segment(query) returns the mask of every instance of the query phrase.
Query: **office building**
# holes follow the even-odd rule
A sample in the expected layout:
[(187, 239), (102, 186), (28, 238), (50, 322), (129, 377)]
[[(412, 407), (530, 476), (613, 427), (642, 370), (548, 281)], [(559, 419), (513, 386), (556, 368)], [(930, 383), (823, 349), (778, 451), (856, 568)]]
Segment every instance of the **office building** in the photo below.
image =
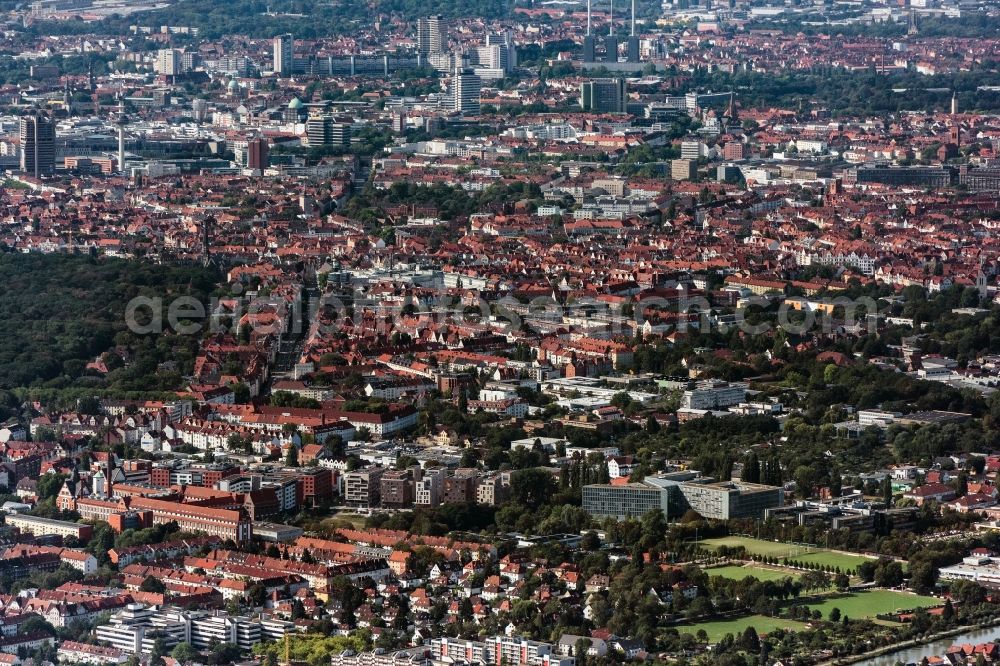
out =
[(208, 108), (208, 102), (204, 99), (199, 98), (192, 101), (192, 113), (195, 121), (200, 124), (205, 122), (207, 118)]
[(222, 643), (230, 643), (236, 645), (243, 651), (250, 651), (256, 643), (260, 643), (262, 638), (262, 629), (259, 621), (255, 621), (243, 616), (232, 616), (221, 613), (213, 615), (192, 614), (187, 619), (190, 626), (190, 643), (198, 650), (208, 650), (214, 645)]
[(179, 75), (182, 71), (182, 52), (176, 49), (160, 49), (157, 53), (155, 68), (156, 73), (162, 76), (174, 76)]
[(151, 654), (158, 639), (167, 649), (171, 649), (181, 642), (187, 642), (190, 635), (190, 628), (179, 613), (169, 613), (165, 610), (154, 610), (139, 604), (131, 604), (111, 617), (107, 622), (97, 627), (96, 636), (99, 641), (130, 654)]
[(306, 122), (306, 134), (309, 146), (347, 146), (350, 142), (350, 124), (336, 122), (335, 118), (330, 115), (324, 114), (322, 115), (311, 115)]
[(621, 520), (641, 517), (652, 510), (659, 509), (667, 516), (671, 516), (672, 512), (669, 503), (669, 494), (662, 489), (645, 483), (630, 483), (622, 485), (614, 486), (606, 484), (598, 484), (583, 486), (582, 493), (584, 510), (596, 517), (611, 517)]
[(724, 520), (739, 518), (762, 518), (766, 509), (782, 506), (784, 495), (783, 488), (773, 486), (725, 481), (726, 482), (704, 483), (690, 482), (680, 484), (679, 488), (684, 501), (684, 510), (693, 510), (706, 518)]
[(345, 503), (349, 506), (364, 508), (380, 506), (381, 497), (381, 479), (385, 469), (378, 467), (373, 467), (367, 469), (348, 472), (344, 475), (345, 484), (344, 497)]
[(19, 136), (21, 148), (20, 168), (22, 172), (38, 177), (53, 174), (55, 167), (55, 125), (52, 119), (45, 115), (40, 114), (21, 117), (19, 124)]
[[(746, 384), (730, 383), (718, 380), (705, 380), (697, 384), (694, 389), (687, 390), (682, 394), (681, 407), (685, 409), (705, 410), (725, 408), (744, 402), (746, 398)], [(675, 163), (684, 160), (674, 160)]]
[(427, 17), (419, 18), (417, 26), (417, 44), (418, 52), (423, 55), (436, 54), (442, 53), (445, 41), (444, 36), (443, 21), (442, 17), (438, 15)]
[(689, 159), (675, 159), (671, 161), (671, 178), (676, 181), (685, 180), (694, 180), (697, 175), (697, 161)]
[(272, 68), (274, 72), (283, 76), (288, 76), (292, 74), (294, 69), (294, 37), (290, 34), (283, 34), (274, 38), (273, 43), (273, 59)]
[(680, 157), (682, 159), (696, 160), (704, 155), (704, 146), (699, 140), (695, 139), (696, 140), (686, 140), (681, 142)]
[(460, 468), (444, 478), (442, 502), (451, 503), (464, 503), (475, 502), (477, 498), (476, 489), (479, 474), (476, 469)]
[(639, 518), (652, 509), (660, 509), (669, 520), (677, 519), (689, 510), (694, 510), (704, 518), (723, 520), (738, 518), (763, 518), (766, 510), (783, 506), (784, 493), (781, 487), (729, 481), (717, 482), (709, 478), (697, 476), (695, 472), (676, 472), (647, 477), (641, 482), (622, 485), (594, 484), (583, 487), (583, 508), (594, 517), (612, 517), (618, 519)]
[(414, 499), (414, 481), (412, 472), (408, 470), (392, 470), (385, 472), (382, 476), (380, 489), (382, 506), (388, 508), (404, 509), (412, 506)]
[(924, 188), (947, 187), (953, 184), (956, 178), (954, 170), (946, 167), (902, 167), (880, 166), (866, 166), (848, 171), (844, 180), (845, 183), (871, 184), (881, 184), (899, 187), (913, 187)]
[(480, 114), (480, 98), (482, 85), (481, 78), (468, 69), (456, 69), (452, 82), (453, 102), (452, 110), (462, 114), (474, 116)]
[(116, 515), (130, 512), (147, 513), (152, 524), (164, 524), (175, 522), (183, 530), (208, 534), (240, 543), (252, 539), (252, 523), (246, 509), (221, 509), (199, 506), (187, 503), (135, 496), (112, 499), (88, 498), (77, 498), (61, 493), (57, 499), (58, 506), (63, 510), (76, 510), (83, 519), (110, 522)]
[(595, 79), (581, 83), (580, 96), (580, 106), (582, 110), (597, 113), (624, 113), (626, 109), (626, 84), (624, 78), (615, 78), (613, 79)]
[(441, 503), (444, 481), (446, 470), (442, 468), (430, 468), (432, 469), (422, 470), (419, 477), (415, 482), (414, 494), (415, 496), (415, 504), (419, 506), (436, 506)]
[(8, 526), (16, 527), (23, 533), (30, 533), (37, 537), (48, 536), (72, 537), (80, 541), (87, 541), (93, 533), (92, 525), (57, 520), (29, 515), (13, 514), (6, 517), (5, 522)]
[[(491, 34), (487, 36), (486, 44), (489, 60), (488, 67), (501, 70), (505, 73), (513, 71), (517, 66), (518, 62), (516, 49), (512, 35), (508, 30), (498, 34)], [(481, 59), (480, 64), (484, 64)]]
[(596, 56), (595, 38), (589, 34), (584, 37), (583, 46), (583, 62), (587, 63), (591, 63), (595, 62)]
[(256, 138), (248, 142), (247, 147), (247, 168), (257, 171), (262, 171), (268, 167), (269, 161), (269, 147), (268, 140), (264, 138)]
[(158, 638), (170, 649), (183, 641), (200, 650), (209, 650), (212, 646), (223, 643), (230, 643), (245, 651), (251, 650), (254, 645), (266, 640), (279, 640), (295, 628), (292, 623), (264, 617), (256, 618), (232, 615), (222, 611), (200, 611), (184, 610), (174, 607), (148, 608), (140, 604), (131, 604), (113, 615), (97, 629), (97, 638), (126, 653), (133, 654), (151, 654)]
[(735, 161), (744, 159), (746, 155), (746, 147), (743, 143), (735, 141), (730, 141), (725, 144), (723, 151), (723, 156), (726, 161)]

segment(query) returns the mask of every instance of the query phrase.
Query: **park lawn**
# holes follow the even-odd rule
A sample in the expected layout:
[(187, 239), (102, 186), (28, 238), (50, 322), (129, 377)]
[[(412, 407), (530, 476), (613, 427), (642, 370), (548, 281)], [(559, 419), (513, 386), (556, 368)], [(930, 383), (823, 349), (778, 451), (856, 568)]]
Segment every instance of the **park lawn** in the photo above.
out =
[(677, 626), (678, 632), (697, 635), (698, 630), (704, 629), (708, 635), (708, 643), (716, 643), (727, 634), (738, 636), (742, 634), (748, 626), (753, 626), (758, 634), (767, 634), (779, 629), (786, 629), (796, 631), (804, 629), (808, 626), (801, 622), (758, 615), (738, 618), (708, 621), (689, 625)]
[(749, 576), (751, 576), (761, 581), (778, 581), (787, 578), (797, 579), (801, 575), (798, 571), (784, 570), (777, 570), (772, 568), (759, 566), (745, 566), (731, 565), (706, 569), (703, 571), (710, 576), (718, 576), (730, 579), (741, 580)]
[(855, 572), (858, 566), (867, 561), (873, 559), (864, 556), (838, 552), (819, 550), (819, 551), (789, 558), (792, 561), (796, 561), (806, 563), (813, 563), (834, 568), (838, 568), (843, 572)]
[(940, 599), (908, 593), (889, 590), (869, 590), (857, 592), (828, 594), (818, 598), (814, 601), (810, 600), (805, 603), (811, 610), (819, 610), (826, 619), (833, 608), (838, 608), (843, 616), (854, 618), (873, 618), (879, 614), (893, 613), (898, 610), (908, 610), (917, 608), (938, 606), (943, 603)]

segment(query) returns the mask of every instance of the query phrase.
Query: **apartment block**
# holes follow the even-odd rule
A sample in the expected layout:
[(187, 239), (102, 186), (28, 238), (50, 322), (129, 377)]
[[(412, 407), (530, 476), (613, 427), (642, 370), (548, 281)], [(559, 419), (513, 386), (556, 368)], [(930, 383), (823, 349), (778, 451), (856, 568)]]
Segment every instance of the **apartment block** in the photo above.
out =
[(380, 505), (381, 497), (381, 479), (385, 470), (379, 467), (373, 467), (365, 469), (344, 473), (345, 485), (344, 498), (346, 505), (362, 508), (375, 507)]
[(381, 480), (381, 505), (386, 508), (407, 508), (413, 505), (414, 497), (414, 481), (412, 472), (408, 470), (391, 470), (383, 474)]

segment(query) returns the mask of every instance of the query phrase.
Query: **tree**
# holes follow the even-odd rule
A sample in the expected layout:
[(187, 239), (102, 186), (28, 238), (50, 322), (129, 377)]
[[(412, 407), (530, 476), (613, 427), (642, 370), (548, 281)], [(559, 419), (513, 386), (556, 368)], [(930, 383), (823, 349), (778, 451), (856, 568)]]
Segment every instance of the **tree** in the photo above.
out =
[(796, 484), (796, 489), (797, 493), (800, 497), (807, 498), (811, 496), (816, 482), (817, 476), (813, 467), (806, 465), (800, 465), (795, 470), (794, 477)]
[(904, 577), (902, 565), (896, 561), (891, 561), (880, 563), (875, 572), (875, 583), (881, 587), (896, 587), (902, 584)]
[(577, 639), (574, 645), (573, 654), (575, 658), (576, 662), (579, 666), (586, 666), (586, 661), (589, 650), (592, 644), (591, 640), (585, 637), (582, 637)]
[(57, 632), (53, 625), (40, 616), (36, 615), (32, 615), (19, 626), (20, 633), (27, 634), (38, 632), (46, 634), (50, 636), (55, 636)]
[(41, 475), (37, 482), (37, 492), (40, 500), (55, 498), (63, 487), (67, 475), (56, 473), (47, 473)]
[(533, 510), (539, 508), (555, 491), (555, 482), (551, 474), (545, 470), (537, 468), (517, 470), (511, 474), (510, 495), (512, 501), (523, 505)]
[(939, 567), (927, 559), (923, 558), (911, 562), (909, 567), (910, 579), (909, 585), (916, 593), (925, 594), (932, 592), (937, 582), (939, 571)]
[(748, 483), (760, 483), (761, 479), (761, 469), (759, 460), (756, 452), (751, 451), (744, 461), (743, 469), (741, 477), (741, 481)]
[(841, 612), (839, 608), (835, 607), (830, 610), (829, 616), (829, 620), (832, 622), (838, 622), (841, 618)]
[(211, 648), (210, 655), (211, 663), (219, 665), (232, 663), (240, 658), (240, 651), (239, 647), (232, 643), (218, 643)]
[(865, 582), (871, 582), (875, 580), (875, 577), (878, 566), (876, 562), (869, 560), (864, 561), (857, 568), (857, 573), (860, 579)]
[(647, 418), (645, 427), (647, 432), (650, 434), (655, 434), (659, 433), (660, 429), (660, 425), (656, 418), (652, 414)]
[(250, 439), (244, 437), (237, 433), (232, 433), (227, 439), (227, 449), (234, 452), (247, 452), (251, 449), (252, 443)]
[(942, 610), (942, 619), (946, 622), (950, 622), (954, 617), (955, 613), (954, 608), (952, 604), (951, 599), (947, 599), (945, 604)]
[(289, 467), (299, 467), (299, 454), (298, 449), (294, 443), (291, 443), (286, 454), (285, 465)]
[(115, 534), (111, 526), (104, 522), (99, 522), (94, 528), (91, 538), (86, 547), (86, 551), (95, 556), (100, 564), (105, 565), (110, 563), (110, 558), (108, 552), (115, 547)]
[(239, 404), (245, 404), (249, 402), (251, 398), (250, 389), (245, 383), (239, 382), (232, 387), (234, 394), (234, 401)]
[(740, 638), (739, 643), (740, 648), (755, 655), (760, 649), (760, 640), (758, 634), (753, 626), (748, 626), (744, 631)]
[(139, 589), (143, 592), (162, 594), (166, 592), (166, 587), (161, 580), (149, 574), (143, 581)]
[(883, 479), (882, 486), (882, 497), (887, 507), (891, 507), (893, 504), (893, 493), (891, 479), (887, 476)]
[(839, 471), (835, 467), (830, 473), (829, 489), (832, 497), (837, 498), (842, 495), (842, 478)]

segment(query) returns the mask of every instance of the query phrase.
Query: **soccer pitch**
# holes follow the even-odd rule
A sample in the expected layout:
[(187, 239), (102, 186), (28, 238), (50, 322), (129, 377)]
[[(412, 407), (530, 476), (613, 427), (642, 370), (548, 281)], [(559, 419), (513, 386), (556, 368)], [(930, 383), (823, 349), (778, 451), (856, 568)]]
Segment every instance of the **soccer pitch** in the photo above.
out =
[(770, 557), (807, 564), (816, 564), (847, 572), (853, 572), (860, 564), (871, 559), (866, 556), (832, 551), (819, 547), (755, 539), (749, 537), (732, 536), (727, 537), (707, 539), (698, 543), (704, 547), (713, 550), (723, 547), (735, 548), (743, 547), (748, 554), (757, 557)]
[(728, 633), (738, 637), (750, 626), (754, 627), (758, 634), (767, 634), (779, 629), (795, 631), (807, 628), (806, 624), (799, 621), (756, 615), (739, 618), (709, 621), (690, 625), (677, 626), (679, 633), (688, 633), (694, 635), (701, 629), (705, 629), (710, 644), (716, 643)]
[(804, 604), (812, 610), (819, 610), (825, 619), (833, 608), (838, 608), (843, 616), (854, 618), (873, 618), (878, 615), (892, 613), (901, 610), (909, 610), (939, 606), (943, 603), (941, 599), (898, 591), (877, 589), (859, 592), (832, 594), (818, 597), (815, 602), (808, 601)]
[(731, 565), (727, 566), (704, 569), (705, 574), (711, 577), (720, 577), (737, 580), (741, 580), (747, 577), (752, 577), (762, 581), (776, 581), (788, 578), (797, 579), (801, 574), (795, 571), (781, 570), (758, 566), (748, 566)]

